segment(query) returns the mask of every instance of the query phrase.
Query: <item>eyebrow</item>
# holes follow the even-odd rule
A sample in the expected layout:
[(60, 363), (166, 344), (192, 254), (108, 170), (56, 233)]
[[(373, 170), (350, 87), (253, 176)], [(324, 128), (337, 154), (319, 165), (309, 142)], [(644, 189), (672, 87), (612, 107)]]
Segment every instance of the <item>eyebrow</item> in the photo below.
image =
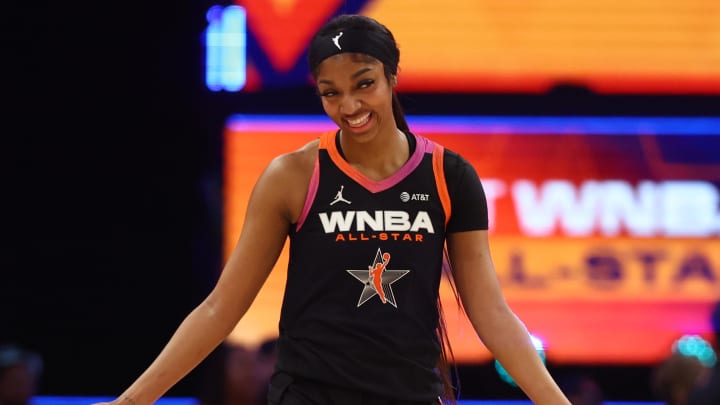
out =
[[(368, 67), (359, 70), (353, 74), (352, 74), (351, 78), (354, 79), (358, 77), (367, 72), (372, 70), (372, 68)], [(322, 79), (318, 81), (318, 83), (331, 84), (332, 84), (332, 81), (326, 79)]]

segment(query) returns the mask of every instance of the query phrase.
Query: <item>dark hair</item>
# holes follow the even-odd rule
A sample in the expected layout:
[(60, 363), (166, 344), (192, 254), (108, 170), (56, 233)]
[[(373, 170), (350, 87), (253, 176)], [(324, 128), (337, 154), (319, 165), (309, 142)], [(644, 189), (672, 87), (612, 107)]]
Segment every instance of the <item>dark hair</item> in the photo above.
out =
[[(388, 28), (374, 19), (366, 16), (354, 14), (341, 14), (331, 19), (316, 33), (311, 42), (312, 45), (319, 38), (328, 36), (339, 31), (350, 29), (367, 32), (373, 34), (373, 38), (377, 40), (377, 46), (382, 47), (381, 52), (388, 56), (383, 64), (384, 74), (388, 82), (392, 82), (393, 78), (397, 73), (400, 53), (395, 38)], [(409, 131), (409, 127), (405, 118), (403, 110), (398, 98), (397, 93), (393, 89), (392, 98), (392, 108), (397, 127), (404, 131)], [(321, 56), (311, 44), (307, 60), (312, 76), (317, 79), (318, 67), (322, 61)], [(370, 55), (365, 55), (373, 60), (379, 61), (377, 58)]]

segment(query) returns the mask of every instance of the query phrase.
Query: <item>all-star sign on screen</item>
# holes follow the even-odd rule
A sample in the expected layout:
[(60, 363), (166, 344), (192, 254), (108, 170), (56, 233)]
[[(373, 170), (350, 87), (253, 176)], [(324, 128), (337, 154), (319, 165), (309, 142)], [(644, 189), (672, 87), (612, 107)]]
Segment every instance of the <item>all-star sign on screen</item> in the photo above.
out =
[[(407, 117), (412, 130), (463, 154), (474, 165), (484, 184), (489, 206), (491, 247), (497, 273), (508, 301), (533, 334), (544, 342), (548, 361), (574, 363), (655, 363), (669, 354), (672, 344), (684, 334), (698, 334), (710, 340), (709, 310), (720, 294), (720, 119), (700, 118)], [(286, 116), (237, 116), (228, 119), (225, 134), (224, 202), (226, 255), (231, 250), (239, 235), (250, 191), (261, 171), (274, 156), (297, 148), (334, 126), (326, 117)], [(276, 334), (287, 263), (286, 250), (248, 313), (231, 338), (252, 343)], [(458, 362), (482, 362), (490, 357), (467, 321), (459, 312), (447, 283), (440, 288)], [(342, 240), (363, 237), (346, 231)]]
[(368, 1), (314, 0), (243, 0), (228, 8), (225, 16), (216, 9), (207, 13), (208, 86), (213, 90), (252, 91), (309, 84), (309, 76), (305, 60), (311, 36), (333, 15), (344, 13), (361, 13), (377, 19), (392, 29), (401, 50), (399, 90), (403, 92), (508, 92), (541, 93), (559, 85), (579, 85), (604, 94), (707, 94), (720, 94), (720, 2), (713, 0), (656, 1), (652, 0), (621, 1), (617, 0), (536, 0), (531, 2), (498, 0), (380, 0)]

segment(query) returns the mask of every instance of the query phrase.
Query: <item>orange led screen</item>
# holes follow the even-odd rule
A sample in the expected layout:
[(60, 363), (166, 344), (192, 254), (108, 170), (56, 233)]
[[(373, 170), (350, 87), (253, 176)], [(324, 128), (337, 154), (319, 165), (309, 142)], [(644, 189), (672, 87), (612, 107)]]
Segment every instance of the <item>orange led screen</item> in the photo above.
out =
[[(418, 0), (384, 0), (345, 2), (337, 0), (246, 0), (238, 3), (247, 10), (249, 37), (247, 91), (307, 82), (308, 74), (304, 60), (311, 35), (331, 16), (341, 13), (361, 13), (378, 19), (393, 31), (401, 51), (399, 90), (409, 92), (504, 92), (541, 93), (559, 85), (579, 85), (599, 93), (620, 94), (662, 93), (667, 94), (720, 94), (720, 2), (709, 0), (668, 1), (642, 0), (633, 1), (603, 0), (574, 1), (566, 0), (511, 1), (503, 0), (458, 0), (444, 1)], [(277, 28), (291, 26), (292, 30)]]
[[(655, 363), (666, 355), (673, 342), (684, 334), (701, 334), (710, 340), (709, 311), (720, 290), (720, 159), (715, 152), (720, 146), (720, 119), (686, 118), (635, 118), (409, 117), (411, 129), (463, 154), (475, 167), (483, 181), (489, 206), (491, 247), (496, 270), (508, 302), (535, 335), (544, 340), (549, 361), (572, 363)], [(334, 126), (322, 117), (268, 117), (234, 116), (227, 123), (225, 135), (225, 254), (230, 252), (239, 234), (250, 190), (262, 170), (274, 156), (296, 148), (317, 137), (320, 132)], [(231, 338), (252, 343), (276, 334), (287, 263), (287, 247), (249, 312), (232, 334)], [(457, 361), (478, 363), (491, 357), (457, 307), (447, 283), (440, 287)]]

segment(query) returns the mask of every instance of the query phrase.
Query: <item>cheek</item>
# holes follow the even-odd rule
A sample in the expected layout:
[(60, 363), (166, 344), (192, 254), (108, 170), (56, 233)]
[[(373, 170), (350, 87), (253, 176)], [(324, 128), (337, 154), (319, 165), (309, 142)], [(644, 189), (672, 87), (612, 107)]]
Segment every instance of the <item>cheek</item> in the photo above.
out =
[(332, 117), (335, 110), (336, 110), (333, 105), (333, 104), (323, 99), (322, 101), (322, 105), (323, 109), (327, 115)]
[(392, 114), (392, 95), (390, 94), (385, 94), (385, 92), (380, 98), (379, 96), (378, 100), (379, 109), (382, 109), (387, 114)]
[(386, 86), (380, 86), (376, 88), (372, 95), (374, 104), (378, 106), (382, 106), (388, 109), (392, 109), (392, 89)]

